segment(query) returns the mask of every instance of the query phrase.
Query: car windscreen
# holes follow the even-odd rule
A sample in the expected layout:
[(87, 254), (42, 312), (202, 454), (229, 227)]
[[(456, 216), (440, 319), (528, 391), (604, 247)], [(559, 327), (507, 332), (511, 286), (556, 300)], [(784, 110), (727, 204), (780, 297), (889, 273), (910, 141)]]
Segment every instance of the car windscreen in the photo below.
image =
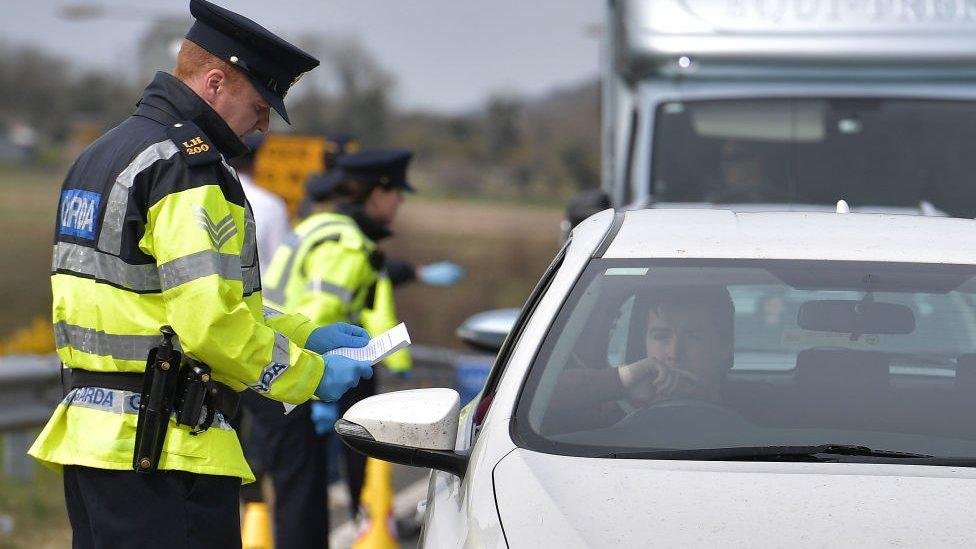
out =
[(853, 206), (918, 207), (924, 201), (945, 212), (960, 217), (976, 217), (976, 198), (971, 177), (976, 171), (976, 155), (971, 154), (976, 138), (976, 103), (965, 101), (849, 98), (777, 98), (667, 102), (658, 106), (655, 112), (651, 193), (655, 202), (770, 203), (833, 205), (842, 198)]
[(518, 403), (514, 431), (519, 444), (542, 451), (587, 457), (627, 451), (845, 444), (953, 458), (976, 458), (976, 269), (972, 266), (776, 260), (626, 260), (593, 260), (565, 302), (530, 369)]

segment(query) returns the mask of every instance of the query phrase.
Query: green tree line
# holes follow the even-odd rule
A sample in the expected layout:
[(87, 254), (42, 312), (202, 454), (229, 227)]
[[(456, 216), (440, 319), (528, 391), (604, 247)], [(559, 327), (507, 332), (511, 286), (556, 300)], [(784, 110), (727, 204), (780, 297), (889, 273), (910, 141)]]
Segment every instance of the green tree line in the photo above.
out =
[[(416, 150), (415, 179), (423, 189), (450, 196), (470, 196), (562, 202), (575, 191), (599, 185), (599, 87), (595, 79), (533, 99), (504, 94), (489, 97), (481, 107), (459, 115), (399, 110), (391, 101), (396, 79), (375, 61), (359, 43), (349, 40), (329, 40), (308, 36), (302, 39), (303, 46), (322, 60), (322, 67), (310, 73), (289, 98), (289, 110), (294, 126), (285, 130), (304, 134), (325, 135), (344, 133), (356, 136), (364, 146), (398, 146)], [(131, 113), (145, 83), (131, 84), (113, 72), (77, 69), (64, 59), (29, 48), (0, 44), (0, 137), (11, 124), (27, 124), (37, 131), (43, 147), (64, 152), (59, 158), (68, 159), (78, 152), (70, 149), (80, 133), (90, 136), (113, 126)]]

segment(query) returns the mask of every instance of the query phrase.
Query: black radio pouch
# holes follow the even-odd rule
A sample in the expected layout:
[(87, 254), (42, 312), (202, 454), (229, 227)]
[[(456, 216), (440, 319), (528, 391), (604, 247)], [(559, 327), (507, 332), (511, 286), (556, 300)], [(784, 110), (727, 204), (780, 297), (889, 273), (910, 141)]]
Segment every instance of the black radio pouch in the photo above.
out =
[(200, 362), (185, 356), (178, 383), (176, 398), (176, 423), (192, 427), (191, 435), (196, 435), (207, 430), (213, 422), (215, 415), (214, 405), (209, 405), (212, 381), (210, 367)]

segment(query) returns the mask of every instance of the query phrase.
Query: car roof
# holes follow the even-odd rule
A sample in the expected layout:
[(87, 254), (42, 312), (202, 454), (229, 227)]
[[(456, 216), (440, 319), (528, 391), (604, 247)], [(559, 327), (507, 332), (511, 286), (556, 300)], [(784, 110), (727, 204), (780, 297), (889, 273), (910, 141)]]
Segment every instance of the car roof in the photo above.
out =
[[(720, 209), (743, 213), (768, 212), (836, 212), (836, 205), (793, 203), (728, 203), (718, 204), (706, 202), (655, 202), (648, 208), (661, 209)], [(926, 201), (922, 201), (917, 205), (910, 207), (871, 205), (864, 205), (852, 206), (848, 209), (853, 213), (865, 213), (903, 215), (918, 215), (940, 217), (948, 217), (949, 215)]]
[(738, 213), (726, 210), (680, 209), (646, 209), (623, 212), (623, 220), (602, 256), (606, 258), (716, 258), (783, 259), (976, 264), (976, 222), (967, 219), (896, 215), (849, 213), (789, 212)]

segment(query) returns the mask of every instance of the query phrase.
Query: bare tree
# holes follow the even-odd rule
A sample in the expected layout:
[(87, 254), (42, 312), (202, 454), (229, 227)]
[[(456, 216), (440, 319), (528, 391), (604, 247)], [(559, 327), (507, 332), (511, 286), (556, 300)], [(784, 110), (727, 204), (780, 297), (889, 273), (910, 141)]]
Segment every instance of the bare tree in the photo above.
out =
[(75, 124), (81, 121), (108, 128), (132, 112), (138, 96), (138, 90), (107, 74), (94, 71), (81, 72), (72, 70), (68, 63), (61, 59), (31, 48), (14, 48), (0, 44), (0, 123), (26, 123), (33, 127), (47, 140), (58, 142), (68, 138)]
[(327, 38), (316, 36), (304, 36), (300, 42), (305, 50), (322, 60), (322, 66), (308, 74), (311, 81), (296, 104), (295, 112), (300, 115), (292, 117), (298, 130), (307, 132), (328, 134), (341, 133), (353, 134), (366, 145), (382, 145), (388, 140), (392, 114), (390, 96), (395, 82), (393, 77), (379, 65), (356, 38)]

